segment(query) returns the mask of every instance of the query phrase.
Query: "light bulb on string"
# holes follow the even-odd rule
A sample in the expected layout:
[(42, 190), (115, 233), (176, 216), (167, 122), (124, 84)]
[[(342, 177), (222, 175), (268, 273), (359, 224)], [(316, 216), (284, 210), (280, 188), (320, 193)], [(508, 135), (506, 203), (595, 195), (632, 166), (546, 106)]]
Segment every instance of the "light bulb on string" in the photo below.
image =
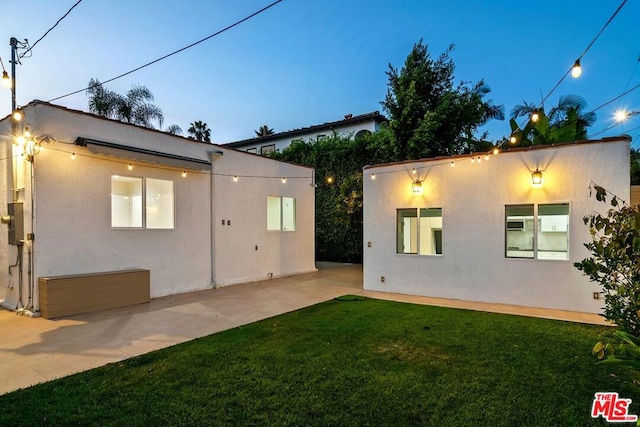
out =
[(375, 180), (376, 178), (375, 174), (372, 174), (371, 176), (371, 180)]
[(286, 182), (286, 177), (282, 177), (282, 184), (285, 184)]
[(495, 147), (493, 150), (493, 154), (496, 155), (500, 154), (499, 153), (499, 151), (498, 147)]
[(455, 165), (454, 161), (451, 161), (450, 165), (451, 167), (455, 167)]
[(531, 121), (535, 123), (536, 122), (539, 120), (539, 113), (536, 111), (534, 111), (531, 116)]
[(414, 176), (417, 172), (415, 168), (412, 169), (412, 174), (414, 174)]
[(6, 71), (3, 71), (2, 76), (2, 83), (5, 88), (10, 89), (11, 89), (12, 85), (11, 79)]
[(186, 178), (187, 174), (186, 171), (182, 171), (181, 177), (182, 176), (184, 178)]
[(510, 138), (509, 142), (512, 144), (515, 144), (517, 141), (517, 139), (515, 135), (512, 135)]
[(76, 154), (74, 153), (72, 153), (70, 157), (73, 161), (74, 160), (76, 159)]
[(582, 71), (580, 63), (580, 59), (577, 59), (574, 64), (571, 70), (571, 74), (573, 78), (577, 78), (581, 76)]
[(128, 165), (128, 170), (133, 170), (133, 166), (130, 162)]
[(233, 180), (234, 182), (238, 182), (238, 176), (236, 175), (234, 175)]

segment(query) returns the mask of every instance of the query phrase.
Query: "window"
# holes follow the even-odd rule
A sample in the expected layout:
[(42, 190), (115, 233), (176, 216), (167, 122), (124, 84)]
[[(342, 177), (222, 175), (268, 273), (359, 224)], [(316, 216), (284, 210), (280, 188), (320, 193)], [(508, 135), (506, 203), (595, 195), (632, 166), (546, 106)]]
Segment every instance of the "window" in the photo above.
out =
[(560, 204), (518, 205), (505, 206), (506, 234), (505, 254), (507, 258), (515, 258), (568, 260), (569, 222), (569, 203)]
[(397, 253), (402, 254), (437, 255), (442, 255), (443, 251), (442, 229), (442, 208), (397, 209)]
[(145, 179), (137, 177), (126, 177), (115, 175), (111, 176), (111, 227), (117, 228), (174, 229), (174, 181), (169, 181), (149, 178)]
[(267, 196), (267, 231), (295, 231), (296, 227), (296, 215), (295, 198), (272, 196)]
[(371, 135), (371, 131), (370, 131), (366, 129), (362, 129), (356, 133), (354, 138), (357, 140), (359, 140), (368, 136)]
[(257, 153), (257, 148), (250, 148), (246, 150), (246, 152), (251, 153)]
[(261, 147), (261, 154), (267, 154), (272, 152), (275, 151), (275, 144), (269, 144), (271, 145), (266, 145)]

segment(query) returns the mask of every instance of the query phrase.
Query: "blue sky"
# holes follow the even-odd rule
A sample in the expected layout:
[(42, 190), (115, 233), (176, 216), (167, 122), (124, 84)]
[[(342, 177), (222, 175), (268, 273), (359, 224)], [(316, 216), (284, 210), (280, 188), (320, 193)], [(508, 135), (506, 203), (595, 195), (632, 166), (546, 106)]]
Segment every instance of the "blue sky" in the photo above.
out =
[[(622, 1), (582, 0), (522, 2), (487, 0), (481, 2), (402, 0), (375, 1), (353, 0), (285, 0), (264, 13), (189, 50), (109, 84), (108, 88), (124, 94), (133, 85), (146, 85), (165, 114), (165, 126), (178, 123), (185, 132), (191, 122), (201, 119), (209, 124), (214, 142), (221, 143), (252, 137), (255, 130), (265, 123), (277, 132), (340, 119), (347, 113), (358, 114), (381, 109), (387, 86), (386, 72), (389, 63), (399, 68), (414, 44), (422, 38), (434, 58), (455, 43), (456, 82), (485, 80), (492, 90), (488, 97), (508, 111), (524, 100), (539, 103), (588, 45)], [(179, 1), (115, 0), (84, 0), (17, 66), (17, 101), (22, 105), (34, 99), (47, 100), (85, 87), (91, 77), (104, 81), (189, 44), (211, 34), (269, 4), (272, 0), (185, 0)], [(591, 110), (640, 83), (640, 25), (640, 2), (631, 0), (627, 3), (582, 60), (583, 74), (580, 79), (567, 78), (546, 102), (546, 107), (557, 103), (560, 95), (577, 94), (586, 99)], [(23, 1), (3, 2), (0, 30), (0, 56), (9, 69), (9, 38), (28, 39), (32, 44), (78, 0)], [(615, 109), (640, 110), (640, 88), (597, 112), (599, 121), (589, 131), (596, 138), (627, 133), (634, 137), (634, 145), (640, 146), (640, 114), (621, 125), (602, 131), (613, 124), (612, 116)], [(55, 101), (56, 104), (87, 111), (87, 96), (83, 93)], [(508, 121), (491, 123), (483, 127), (493, 141), (509, 133)], [(0, 94), (0, 117), (10, 113), (10, 93), (4, 89)]]

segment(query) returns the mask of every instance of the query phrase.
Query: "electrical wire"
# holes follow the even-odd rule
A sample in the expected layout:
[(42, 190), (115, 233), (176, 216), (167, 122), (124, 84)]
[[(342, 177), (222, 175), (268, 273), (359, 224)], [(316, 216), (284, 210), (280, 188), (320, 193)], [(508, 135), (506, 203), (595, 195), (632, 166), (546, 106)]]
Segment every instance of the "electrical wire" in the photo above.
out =
[(48, 102), (55, 101), (70, 96), (83, 92), (93, 87), (100, 86), (118, 79), (133, 73), (188, 49), (227, 31), (256, 16), (281, 2), (283, 0), (277, 0), (272, 3), (236, 22), (204, 38), (184, 47), (170, 53), (129, 71), (102, 82), (99, 84), (79, 90), (71, 92), (67, 94), (50, 99)]
[[(619, 6), (602, 28), (594, 38), (589, 44), (578, 58), (576, 62), (580, 61), (583, 57), (590, 49), (604, 31), (612, 21), (626, 3), (628, 0), (623, 0)], [(547, 95), (545, 96), (541, 102), (540, 107), (544, 106), (544, 103), (549, 97), (557, 88), (572, 70), (573, 65), (563, 76)]]
[(2, 67), (3, 72), (6, 72), (6, 70), (4, 66), (4, 64), (1, 57), (0, 58), (0, 64)]
[(24, 52), (20, 55), (18, 59), (20, 59), (24, 57), (43, 39), (72, 11), (82, 0), (78, 0), (54, 25), (45, 32), (43, 36), (42, 36), (32, 45)]

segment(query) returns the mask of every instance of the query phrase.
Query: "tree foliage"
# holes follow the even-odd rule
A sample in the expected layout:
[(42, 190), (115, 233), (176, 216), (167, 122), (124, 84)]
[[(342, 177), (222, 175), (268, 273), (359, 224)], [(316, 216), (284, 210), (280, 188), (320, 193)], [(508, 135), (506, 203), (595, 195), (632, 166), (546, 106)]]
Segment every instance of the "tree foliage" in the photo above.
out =
[[(605, 300), (604, 317), (618, 325), (619, 329), (636, 336), (640, 336), (640, 205), (633, 207), (628, 205), (616, 196), (611, 194), (610, 205), (613, 207), (604, 214), (595, 212), (584, 217), (584, 222), (588, 226), (593, 240), (585, 245), (592, 255), (573, 265), (593, 281), (601, 284)], [(594, 184), (592, 188), (598, 201), (605, 202), (610, 194), (604, 188)]]
[(256, 136), (261, 137), (268, 136), (274, 134), (274, 130), (266, 125), (264, 125), (259, 128), (259, 129), (254, 131), (256, 135)]
[[(587, 128), (596, 122), (596, 113), (586, 111), (587, 102), (579, 95), (565, 95), (560, 98), (557, 106), (553, 107), (546, 113), (534, 104), (523, 101), (523, 104), (517, 105), (512, 109), (510, 124), (512, 135), (516, 141), (511, 145), (525, 146), (560, 143), (587, 139)], [(528, 121), (522, 129), (516, 121), (519, 117), (527, 117)], [(534, 121), (531, 116), (537, 113), (538, 120)]]
[(153, 122), (157, 122), (161, 129), (164, 119), (163, 113), (160, 108), (152, 103), (154, 99), (153, 95), (147, 87), (143, 86), (133, 86), (124, 96), (104, 87), (97, 79), (90, 79), (87, 94), (89, 98), (89, 110), (98, 115), (149, 128), (154, 128)]
[(199, 120), (190, 124), (188, 131), (189, 137), (196, 140), (204, 142), (211, 142), (211, 129), (209, 129), (207, 123)]
[(426, 45), (420, 40), (408, 55), (402, 68), (398, 70), (390, 64), (387, 72), (388, 86), (386, 97), (382, 104), (383, 108), (390, 118), (389, 127), (395, 139), (391, 160), (405, 160), (456, 154), (472, 151), (476, 148), (476, 132), (480, 126), (493, 119), (504, 120), (504, 108), (483, 99), (491, 90), (482, 80), (472, 85), (466, 82), (454, 84), (454, 64), (449, 55), (453, 49), (453, 45), (434, 60), (431, 56)]
[(640, 185), (640, 150), (632, 148), (630, 150), (630, 181), (631, 185)]

